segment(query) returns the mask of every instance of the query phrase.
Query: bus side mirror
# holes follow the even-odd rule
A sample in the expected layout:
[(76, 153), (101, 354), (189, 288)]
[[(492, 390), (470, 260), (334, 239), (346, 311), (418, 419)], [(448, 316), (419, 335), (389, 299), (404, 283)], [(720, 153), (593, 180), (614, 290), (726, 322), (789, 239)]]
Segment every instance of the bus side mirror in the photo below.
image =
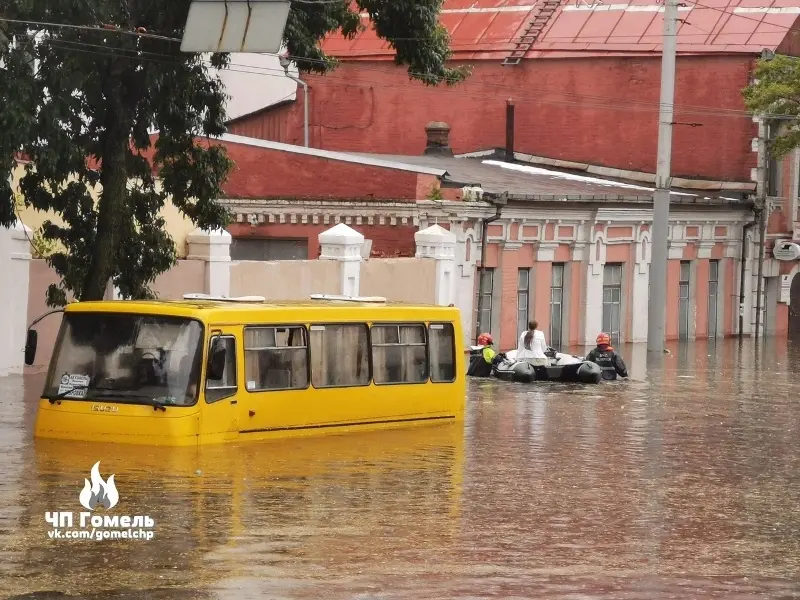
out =
[(207, 369), (207, 378), (211, 380), (218, 381), (222, 380), (224, 373), (226, 358), (226, 350), (219, 337), (216, 337), (212, 343), (209, 355)]
[(33, 329), (28, 329), (27, 336), (24, 352), (24, 363), (29, 366), (33, 365), (34, 360), (36, 355), (38, 335), (37, 331)]

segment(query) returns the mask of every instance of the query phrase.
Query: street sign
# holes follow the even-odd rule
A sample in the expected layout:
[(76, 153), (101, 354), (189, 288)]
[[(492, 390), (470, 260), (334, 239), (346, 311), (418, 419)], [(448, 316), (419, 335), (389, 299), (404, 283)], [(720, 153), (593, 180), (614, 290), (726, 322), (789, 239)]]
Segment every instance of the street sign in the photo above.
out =
[(181, 46), (181, 52), (278, 53), (281, 49), (285, 27), (290, 9), (290, 0), (193, 0), (190, 6)]

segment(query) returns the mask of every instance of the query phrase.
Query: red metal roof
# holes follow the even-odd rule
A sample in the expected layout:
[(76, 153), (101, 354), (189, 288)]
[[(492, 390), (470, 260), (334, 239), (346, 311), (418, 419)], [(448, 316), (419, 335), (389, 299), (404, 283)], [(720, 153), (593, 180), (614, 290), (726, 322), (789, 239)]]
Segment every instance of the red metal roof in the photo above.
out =
[[(542, 30), (526, 57), (546, 56), (553, 57), (600, 54), (634, 54), (660, 52), (663, 23), (663, 5), (657, 4), (658, 0), (633, 0), (626, 2), (611, 0), (562, 0), (561, 4)], [(760, 53), (764, 48), (796, 55), (800, 47), (800, 0), (687, 0), (679, 10), (678, 52), (686, 54), (705, 53)], [(515, 48), (515, 43), (538, 11), (537, 3), (544, 0), (445, 0), (440, 20), (451, 33), (454, 60), (502, 59)], [(349, 59), (391, 57), (395, 52), (369, 28), (351, 41), (336, 36), (325, 41), (324, 50), (331, 55)]]

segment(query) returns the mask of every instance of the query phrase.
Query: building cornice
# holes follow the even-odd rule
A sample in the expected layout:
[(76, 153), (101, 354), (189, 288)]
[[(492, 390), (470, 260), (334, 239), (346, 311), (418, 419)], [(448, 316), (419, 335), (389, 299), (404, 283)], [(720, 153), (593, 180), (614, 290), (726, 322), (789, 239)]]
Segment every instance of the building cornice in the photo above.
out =
[[(497, 207), (485, 202), (472, 202), (445, 200), (421, 200), (416, 202), (384, 200), (361, 201), (339, 200), (265, 199), (242, 199), (224, 198), (219, 201), (232, 212), (236, 223), (264, 224), (287, 223), (334, 225), (340, 222), (350, 225), (419, 225), (420, 221), (475, 221), (496, 215)], [(579, 203), (552, 205), (529, 203), (504, 206), (501, 210), (501, 221), (515, 221), (521, 224), (533, 224), (556, 220), (565, 225), (576, 225), (582, 222), (607, 222), (631, 224), (650, 223), (652, 219), (652, 209), (648, 207), (596, 207)], [(727, 206), (725, 210), (719, 210), (720, 206), (678, 205), (671, 206), (670, 222), (676, 224), (691, 224), (738, 225), (749, 219), (750, 208), (745, 206), (735, 207)]]
[(417, 204), (413, 202), (371, 201), (367, 202), (351, 201), (266, 200), (250, 199), (221, 199), (220, 203), (228, 208), (234, 214), (234, 222), (255, 226), (267, 224), (294, 224), (335, 225), (342, 222), (348, 225), (418, 226), (421, 214)]

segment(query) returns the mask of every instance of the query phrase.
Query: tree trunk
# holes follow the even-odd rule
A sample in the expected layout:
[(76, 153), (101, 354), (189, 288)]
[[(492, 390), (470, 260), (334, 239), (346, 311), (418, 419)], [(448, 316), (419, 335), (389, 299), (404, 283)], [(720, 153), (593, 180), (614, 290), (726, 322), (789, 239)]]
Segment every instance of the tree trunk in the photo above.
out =
[(126, 200), (127, 182), (127, 168), (126, 161), (129, 150), (129, 118), (123, 100), (123, 88), (121, 80), (121, 65), (117, 62), (112, 65), (104, 86), (104, 93), (106, 102), (105, 129), (103, 136), (100, 180), (102, 191), (98, 205), (98, 215), (96, 239), (91, 261), (83, 287), (80, 301), (100, 300), (104, 298), (108, 283), (113, 273), (120, 243), (129, 211)]

